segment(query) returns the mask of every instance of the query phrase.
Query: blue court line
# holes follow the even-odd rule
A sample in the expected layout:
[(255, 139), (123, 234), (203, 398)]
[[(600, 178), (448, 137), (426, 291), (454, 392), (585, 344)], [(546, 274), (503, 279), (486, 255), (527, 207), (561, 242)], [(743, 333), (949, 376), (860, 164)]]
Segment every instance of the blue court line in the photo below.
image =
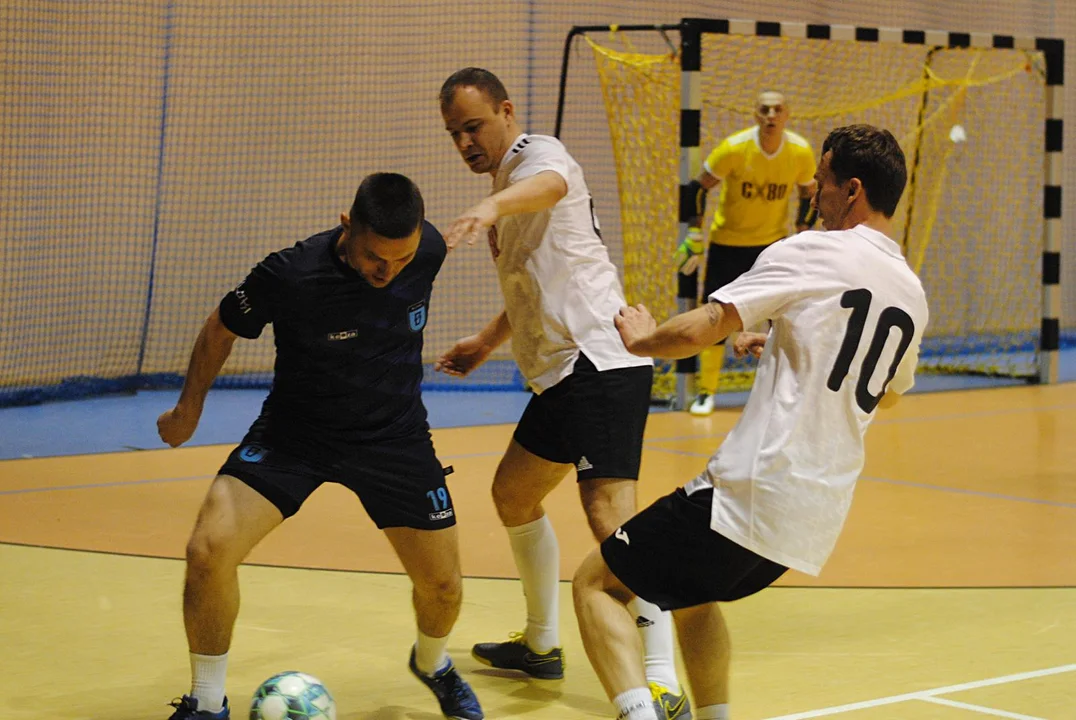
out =
[(1057, 507), (1076, 509), (1076, 503), (1029, 498), (1008, 495), (999, 493), (944, 486), (936, 486), (924, 483), (867, 476), (861, 476), (861, 480), (926, 489), (987, 498), (1020, 502)]
[[(806, 585), (784, 584), (770, 586), (768, 592), (828, 590), (902, 591), (910, 593), (967, 591), (973, 592), (994, 591), (1036, 592), (1047, 590), (1072, 591), (1076, 586), (1068, 585), (969, 585), (947, 586), (861, 585)], [(31, 548), (66, 553), (76, 553), (171, 562), (185, 562), (182, 557), (156, 555), (126, 551), (101, 550), (3, 540), (0, 547)], [(341, 573), (364, 575), (375, 575), (398, 576), (406, 574), (404, 570), (356, 570), (332, 567), (285, 565), (245, 560), (242, 565), (255, 567), (308, 572)], [(504, 582), (517, 582), (516, 578), (486, 575), (465, 575), (465, 579)], [(558, 585), (571, 586), (571, 580), (559, 580)]]
[[(861, 476), (859, 480), (885, 483), (922, 489), (968, 495), (994, 499), (1076, 509), (1076, 503), (1028, 498), (989, 492), (920, 483), (912, 481), (898, 480), (868, 476)], [(199, 475), (183, 477), (147, 479), (48, 487), (39, 487), (0, 491), (0, 496), (27, 494), (49, 492), (108, 488), (113, 487), (212, 479), (216, 475)], [(710, 458), (710, 454), (689, 451), (650, 447), (652, 451), (691, 457)], [(482, 457), (499, 456), (501, 452), (482, 452), (440, 456), (442, 460)]]
[(884, 424), (892, 424), (935, 421), (941, 420), (971, 418), (1010, 414), (1075, 409), (1076, 404), (1065, 404), (1048, 406), (1015, 408), (1001, 408), (993, 410), (976, 411), (929, 416), (906, 418), (893, 418), (873, 421), (871, 425)]
[[(989, 492), (920, 483), (912, 481), (898, 480), (868, 476), (860, 476), (859, 480), (891, 484), (929, 490), (985, 497), (989, 499), (997, 499), (1059, 507), (1076, 509), (1076, 503), (1063, 502), (1021, 497)], [(659, 448), (649, 448), (656, 452), (703, 458), (711, 458), (709, 454), (688, 451)]]
[[(934, 415), (908, 418), (900, 418), (878, 419), (872, 421), (871, 426), (894, 424), (928, 422), (979, 417), (987, 417), (995, 415), (1013, 414), (1025, 412), (1037, 412), (1076, 409), (1076, 404), (1066, 404), (1038, 407), (1012, 408)], [(646, 443), (673, 442), (725, 437), (728, 432), (653, 438), (646, 440)]]
[[(60, 486), (27, 488), (0, 491), (0, 496), (49, 492), (107, 488), (111, 487), (189, 481), (211, 479), (217, 475), (213, 474), (171, 478), (160, 478), (125, 481), (118, 481)], [(481, 452), (439, 456), (439, 460), (447, 460), (478, 457), (501, 456), (502, 452)]]
[(110, 482), (63, 486), (26, 488), (21, 489), (0, 491), (0, 496), (25, 494), (45, 492), (108, 488), (108, 487), (127, 486), (160, 483), (178, 482), (208, 479), (215, 477), (214, 475), (201, 475), (184, 477), (144, 479), (129, 481), (114, 481)]

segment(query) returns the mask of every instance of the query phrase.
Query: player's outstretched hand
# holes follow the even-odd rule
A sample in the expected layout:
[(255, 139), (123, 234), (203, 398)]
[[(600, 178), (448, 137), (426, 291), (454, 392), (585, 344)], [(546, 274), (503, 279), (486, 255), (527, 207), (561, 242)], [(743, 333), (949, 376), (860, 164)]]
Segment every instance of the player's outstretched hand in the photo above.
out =
[(467, 375), (479, 366), (485, 361), (492, 350), (477, 334), (460, 339), (453, 347), (442, 355), (434, 364), (434, 370), (456, 377), (463, 377)]
[(183, 412), (178, 406), (161, 414), (157, 421), (158, 433), (162, 440), (171, 447), (177, 447), (191, 438), (198, 424), (198, 416)]
[(635, 355), (634, 347), (638, 341), (649, 336), (656, 328), (656, 322), (644, 304), (622, 307), (619, 312), (614, 318), (614, 323), (620, 334), (626, 348)]
[(749, 353), (757, 359), (761, 356), (768, 335), (762, 333), (742, 332), (736, 339), (733, 346), (735, 357), (742, 358)]
[(461, 214), (448, 228), (443, 237), (448, 249), (452, 250), (462, 240), (466, 239), (468, 245), (473, 245), (478, 236), (494, 224), (498, 218), (498, 213), (494, 202), (491, 198), (487, 198)]

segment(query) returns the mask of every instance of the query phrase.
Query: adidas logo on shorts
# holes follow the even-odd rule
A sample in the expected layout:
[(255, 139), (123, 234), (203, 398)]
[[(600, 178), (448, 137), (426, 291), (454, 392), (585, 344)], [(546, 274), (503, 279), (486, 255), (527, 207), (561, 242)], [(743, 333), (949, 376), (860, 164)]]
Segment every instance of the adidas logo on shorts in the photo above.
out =
[(577, 472), (593, 469), (593, 465), (589, 462), (586, 456), (582, 456), (578, 462), (576, 466)]

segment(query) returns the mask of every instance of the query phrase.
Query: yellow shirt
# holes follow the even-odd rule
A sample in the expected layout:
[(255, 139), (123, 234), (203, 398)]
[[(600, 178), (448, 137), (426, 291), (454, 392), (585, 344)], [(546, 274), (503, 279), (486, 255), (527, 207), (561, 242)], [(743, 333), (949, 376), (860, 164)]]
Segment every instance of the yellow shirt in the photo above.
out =
[(711, 153), (706, 160), (704, 169), (722, 182), (709, 237), (711, 243), (732, 246), (751, 246), (768, 245), (789, 235), (789, 201), (799, 197), (796, 185), (809, 185), (816, 170), (813, 152), (809, 143), (801, 136), (786, 129), (780, 149), (772, 155), (763, 153), (759, 141), (758, 125), (726, 137)]

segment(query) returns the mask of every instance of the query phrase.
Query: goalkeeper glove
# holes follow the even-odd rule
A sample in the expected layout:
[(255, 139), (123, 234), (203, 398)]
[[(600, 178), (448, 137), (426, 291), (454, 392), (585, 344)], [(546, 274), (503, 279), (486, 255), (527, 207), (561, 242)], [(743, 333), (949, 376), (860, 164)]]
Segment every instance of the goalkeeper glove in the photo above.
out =
[(685, 275), (690, 275), (696, 272), (701, 262), (704, 247), (700, 228), (690, 226), (684, 239), (676, 251), (676, 262), (679, 272)]

